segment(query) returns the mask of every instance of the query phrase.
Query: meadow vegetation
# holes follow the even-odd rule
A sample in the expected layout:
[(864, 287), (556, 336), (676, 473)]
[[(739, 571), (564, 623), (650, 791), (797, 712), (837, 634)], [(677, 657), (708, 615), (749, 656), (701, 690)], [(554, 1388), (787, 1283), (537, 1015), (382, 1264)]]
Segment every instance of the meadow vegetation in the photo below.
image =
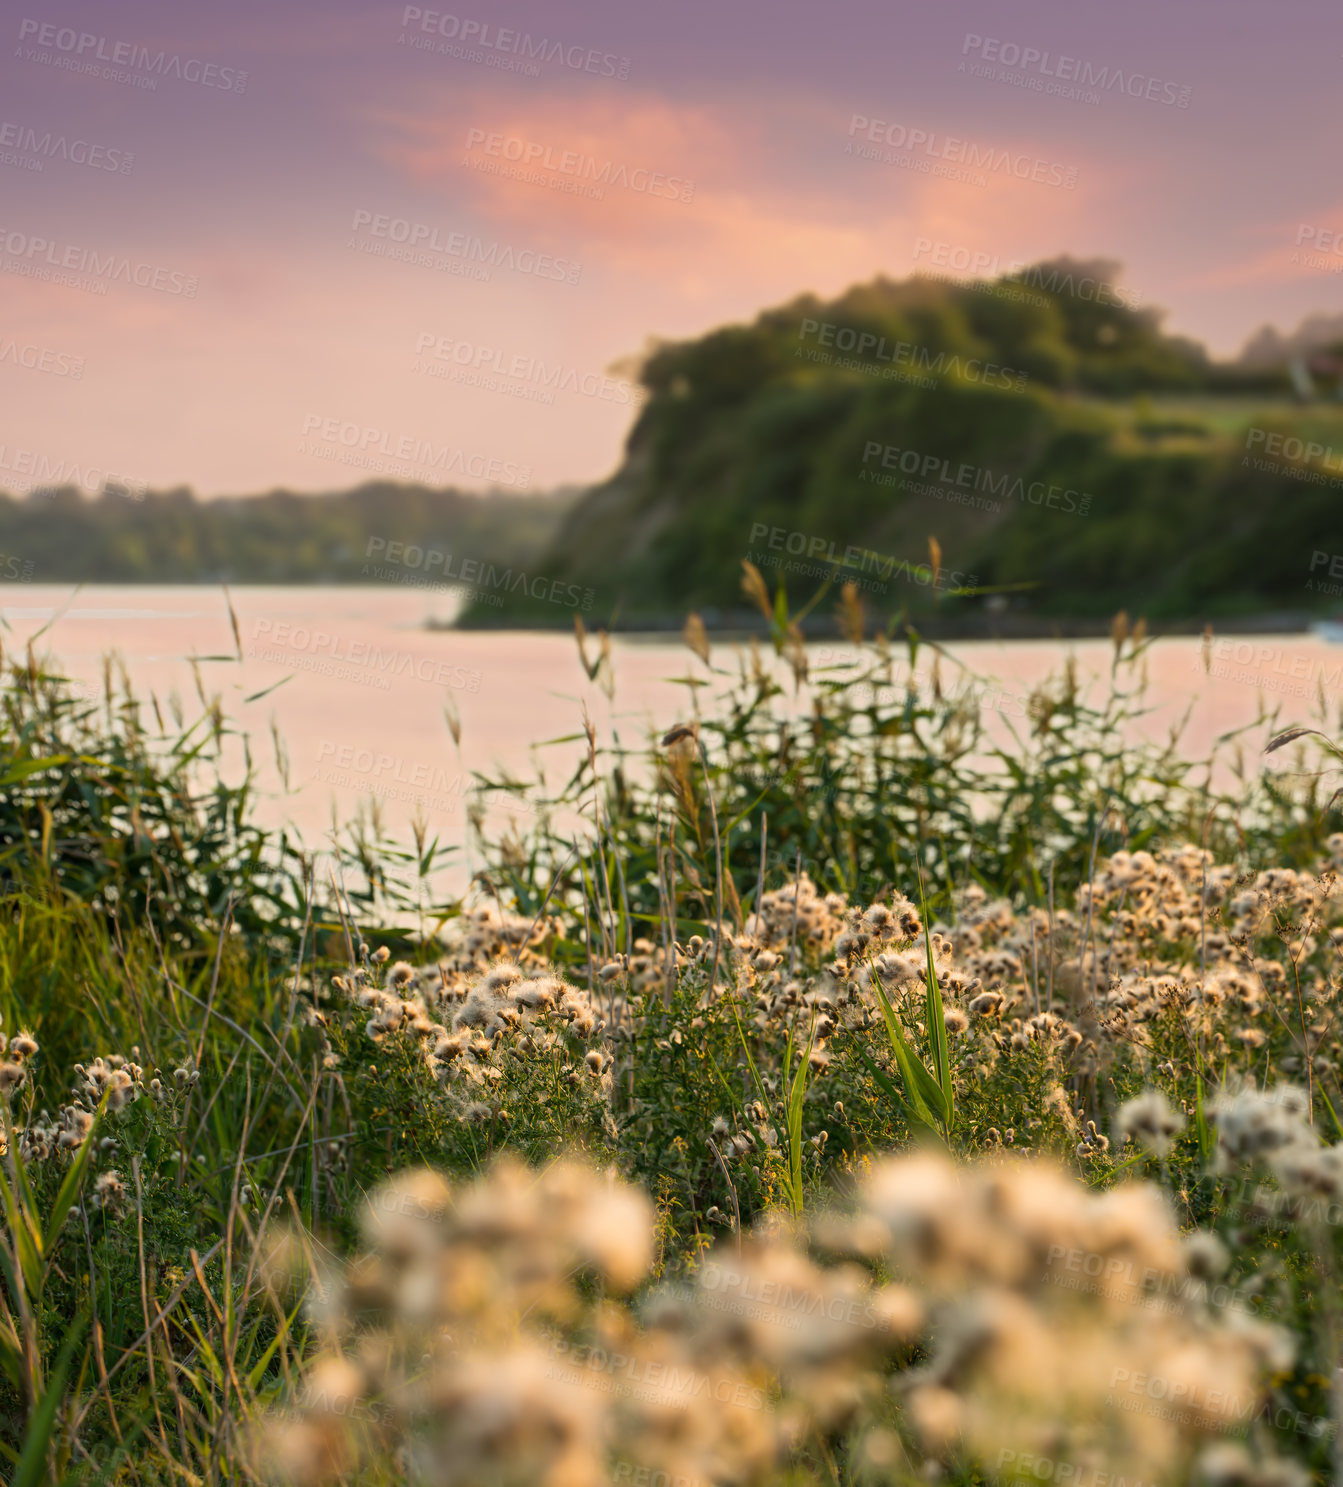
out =
[[(807, 649), (777, 595), (772, 645), (727, 654), (687, 624), (687, 707), (659, 736), (630, 745), (584, 718), (577, 765), (562, 786), (481, 779), (481, 793), (527, 790), (541, 807), (526, 835), (474, 822), (483, 869), (462, 901), (435, 902), (426, 885), (445, 846), (426, 829), (403, 848), (356, 829), (320, 857), (254, 820), (254, 780), (223, 765), (230, 722), (208, 694), (194, 726), (164, 716), (109, 668), (105, 698), (88, 702), (35, 654), (6, 661), (0, 751), (0, 1449), (7, 1481), (127, 1483), (759, 1484), (904, 1482), (1300, 1484), (1338, 1479), (1343, 1059), (1343, 824), (1332, 798), (1336, 717), (1303, 734), (1270, 717), (1200, 761), (1137, 732), (1147, 638), (1120, 620), (1110, 681), (1097, 693), (1066, 668), (1011, 712), (908, 628), (871, 637), (850, 590), (841, 646)], [(611, 684), (604, 638), (579, 635), (589, 679)]]

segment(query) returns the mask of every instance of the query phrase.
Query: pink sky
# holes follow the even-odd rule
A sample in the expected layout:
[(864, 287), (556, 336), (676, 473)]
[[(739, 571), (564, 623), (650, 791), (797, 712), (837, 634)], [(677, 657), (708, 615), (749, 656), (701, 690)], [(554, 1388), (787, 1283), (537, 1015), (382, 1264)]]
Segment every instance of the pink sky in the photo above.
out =
[[(55, 466), (213, 494), (344, 488), (364, 476), (340, 439), (391, 451), (393, 473), (483, 489), (492, 480), (534, 488), (604, 477), (618, 461), (634, 408), (614, 366), (656, 338), (686, 338), (809, 290), (829, 295), (876, 274), (907, 276), (922, 238), (1010, 262), (1067, 253), (1121, 259), (1127, 285), (1169, 312), (1167, 327), (1231, 354), (1265, 321), (1289, 329), (1310, 311), (1340, 311), (1339, 279), (1301, 254), (1343, 226), (1334, 81), (1343, 51), (1343, 13), (1312, 0), (1199, 3), (925, 3), (684, 0), (676, 6), (483, 1), (455, 11), (353, 1), (189, 7), (163, 0), (20, 0), (0, 32), (0, 490)], [(996, 172), (980, 185), (845, 153), (877, 124), (897, 142), (921, 130), (920, 160), (967, 145), (1076, 175), (1072, 190)], [(535, 271), (496, 266), (488, 282), (451, 271), (471, 238)], [(1058, 93), (1081, 64), (1152, 98), (1106, 89), (1095, 104)], [(559, 190), (587, 160), (629, 181), (598, 198)], [(568, 383), (547, 403), (515, 395), (542, 364)], [(494, 367), (495, 388), (450, 379), (457, 355)], [(537, 182), (487, 171), (528, 150), (541, 161)], [(372, 253), (415, 231), (429, 266)], [(90, 288), (55, 280), (87, 273), (91, 253), (104, 275)], [(542, 50), (537, 76), (498, 66)], [(425, 446), (457, 461), (452, 476), (436, 475)]]

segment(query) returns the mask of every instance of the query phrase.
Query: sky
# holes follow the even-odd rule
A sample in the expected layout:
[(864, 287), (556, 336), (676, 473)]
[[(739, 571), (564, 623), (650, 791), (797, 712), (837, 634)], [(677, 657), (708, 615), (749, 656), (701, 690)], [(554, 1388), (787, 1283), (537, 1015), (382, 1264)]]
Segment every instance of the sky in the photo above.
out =
[(189, 486), (203, 496), (344, 489), (375, 473), (481, 490), (527, 491), (602, 479), (616, 467), (638, 406), (632, 368), (651, 343), (695, 336), (810, 291), (829, 296), (877, 275), (996, 270), (1061, 254), (1119, 260), (1129, 295), (1167, 311), (1166, 328), (1233, 355), (1258, 327), (1342, 310), (1343, 209), (1336, 80), (1343, 53), (1343, 11), (1323, 0), (1067, 0), (812, 0), (677, 0), (677, 4), (463, 0), (458, 10), (357, 0), (233, 0), (228, 6), (151, 0), (17, 0), (0, 27), (0, 325), (0, 489), (16, 492), (61, 477), (95, 491), (109, 478), (131, 492)]

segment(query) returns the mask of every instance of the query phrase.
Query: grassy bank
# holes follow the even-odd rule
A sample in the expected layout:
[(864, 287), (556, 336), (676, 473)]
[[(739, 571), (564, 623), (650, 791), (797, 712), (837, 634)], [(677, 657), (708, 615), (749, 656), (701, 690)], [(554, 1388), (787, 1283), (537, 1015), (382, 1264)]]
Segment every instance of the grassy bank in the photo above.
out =
[[(587, 756), (527, 834), (478, 841), (488, 865), (462, 903), (425, 898), (436, 841), (394, 846), (356, 833), (320, 861), (254, 823), (252, 780), (224, 777), (220, 709), (179, 727), (110, 676), (104, 702), (83, 702), (31, 657), (6, 667), (0, 769), (0, 1084), (6, 1092), (0, 1292), (0, 1448), (11, 1481), (571, 1482), (1038, 1481), (1106, 1472), (1148, 1481), (1293, 1481), (1330, 1474), (1336, 1420), (1338, 1202), (1339, 819), (1324, 741), (1308, 734), (1263, 757), (1271, 726), (1225, 742), (1233, 784), (1179, 746), (1131, 743), (1146, 640), (1118, 628), (1111, 686), (1091, 697), (1065, 669), (1009, 718), (913, 633), (867, 640), (853, 608), (847, 649), (813, 672), (786, 621), (766, 649), (726, 655), (688, 628), (686, 707), (665, 736), (636, 743), (587, 731)], [(587, 639), (581, 664), (603, 681), (601, 639)]]

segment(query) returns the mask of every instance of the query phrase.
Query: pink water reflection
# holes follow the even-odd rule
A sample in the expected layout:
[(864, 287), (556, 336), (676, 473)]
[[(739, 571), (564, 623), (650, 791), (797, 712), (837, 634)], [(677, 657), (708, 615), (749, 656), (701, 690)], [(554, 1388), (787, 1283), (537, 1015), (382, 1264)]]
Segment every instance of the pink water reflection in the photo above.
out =
[[(241, 588), (231, 591), (244, 656), (239, 662), (223, 592), (216, 588), (7, 585), (0, 591), (7, 649), (18, 649), (47, 625), (40, 642), (72, 677), (101, 689), (102, 657), (112, 649), (123, 658), (137, 689), (166, 702), (175, 689), (189, 718), (199, 713), (190, 657), (198, 660), (207, 693), (220, 695), (227, 716), (251, 736), (269, 820), (288, 819), (313, 844), (322, 838), (334, 814), (342, 820), (377, 793), (389, 832), (405, 840), (417, 805), (445, 841), (459, 843), (464, 835), (463, 786), (474, 771), (528, 778), (542, 767), (553, 786), (568, 778), (579, 744), (545, 746), (545, 742), (580, 732), (584, 704), (604, 741), (615, 731), (630, 746), (688, 716), (688, 691), (673, 679), (705, 671), (678, 638), (614, 641), (615, 701), (584, 675), (572, 634), (427, 631), (424, 620), (451, 613), (451, 599), (389, 588)], [(1343, 649), (1306, 636), (1216, 638), (1208, 674), (1199, 638), (1173, 638), (1154, 642), (1146, 656), (1151, 712), (1140, 726), (1160, 738), (1189, 710), (1185, 747), (1204, 753), (1217, 737), (1277, 707), (1283, 723), (1308, 720), (1322, 691), (1331, 721), (1338, 726), (1343, 686)], [(978, 695), (994, 730), (1020, 718), (1025, 693), (1073, 653), (1081, 676), (1104, 686), (1113, 653), (1109, 641), (953, 643), (949, 653), (982, 678), (994, 679)], [(289, 754), (294, 793), (281, 795), (269, 738), (272, 721)], [(813, 667), (837, 664), (853, 654), (840, 642), (811, 647)], [(736, 671), (735, 647), (717, 645), (714, 663)], [(445, 722), (445, 705), (461, 718), (460, 754)], [(943, 684), (953, 681), (956, 667), (943, 663)]]

